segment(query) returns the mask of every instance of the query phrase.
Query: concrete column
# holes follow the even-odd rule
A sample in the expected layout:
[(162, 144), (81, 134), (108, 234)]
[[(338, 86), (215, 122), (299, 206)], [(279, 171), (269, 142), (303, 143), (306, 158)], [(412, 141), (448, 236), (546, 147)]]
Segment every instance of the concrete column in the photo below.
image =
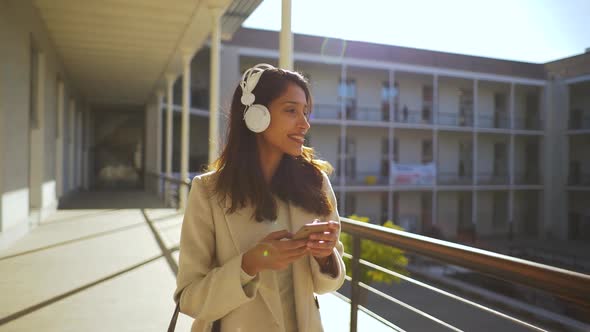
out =
[(223, 13), (220, 8), (211, 8), (212, 25), (210, 59), (210, 79), (209, 128), (209, 148), (208, 159), (209, 163), (213, 163), (219, 157), (219, 126), (220, 72), (220, 51), (221, 31), (220, 18)]
[[(156, 94), (156, 107), (155, 111), (156, 121), (156, 167), (154, 171), (159, 175), (162, 173), (162, 134), (163, 130), (162, 125), (162, 105), (164, 93), (162, 90), (158, 90)], [(159, 196), (161, 197), (163, 188), (162, 187), (162, 181), (156, 177), (157, 184), (156, 189)]]
[(74, 99), (70, 99), (69, 106), (69, 126), (68, 145), (69, 153), (68, 160), (69, 158), (68, 168), (67, 172), (69, 176), (68, 181), (68, 191), (71, 191), (75, 189), (75, 181), (74, 183), (75, 175), (75, 135), (76, 121), (76, 105)]
[(509, 157), (509, 169), (510, 179), (509, 177), (510, 184), (508, 208), (509, 238), (512, 239), (514, 232), (514, 199), (515, 169), (514, 165), (515, 163), (515, 138), (514, 131), (515, 125), (514, 121), (515, 113), (515, 84), (510, 82), (509, 109), (510, 124), (511, 132), (510, 136)]
[(292, 8), (291, 0), (282, 0), (282, 14), (279, 47), (280, 48), (279, 67), (290, 70), (294, 69), (293, 68), (293, 36), (291, 28), (291, 6)]
[[(393, 161), (393, 150), (395, 130), (392, 124), (394, 120), (394, 97), (390, 92), (388, 97), (389, 111), (389, 122), (388, 139), (388, 152), (389, 168), (388, 172), (389, 176), (388, 205), (388, 220), (392, 220), (394, 223), (399, 221), (393, 220), (393, 193), (392, 189), (393, 181), (392, 167)], [(395, 81), (395, 73), (393, 70), (389, 70), (389, 90), (393, 92)]]
[[(30, 151), (29, 190), (30, 208), (35, 209), (42, 209), (43, 205), (43, 188), (45, 164), (45, 156), (44, 152), (45, 142), (45, 123), (44, 119), (45, 107), (45, 101), (46, 59), (45, 54), (40, 52), (31, 56), (36, 56), (37, 67), (36, 68), (36, 81), (33, 88), (36, 89), (35, 100), (33, 100), (36, 117), (36, 119), (31, 119), (33, 123), (30, 132)], [(38, 220), (32, 222), (35, 224)]]
[(432, 198), (432, 209), (431, 213), (432, 225), (437, 225), (437, 218), (438, 182), (438, 156), (439, 146), (438, 138), (439, 140), (438, 121), (439, 106), (438, 97), (438, 75), (434, 74), (433, 77), (433, 103), (432, 107), (433, 121), (433, 161), (435, 169), (435, 173), (434, 180)]
[(75, 167), (75, 184), (77, 189), (80, 189), (82, 186), (82, 179), (83, 163), (82, 150), (83, 142), (82, 129), (83, 125), (84, 113), (82, 109), (76, 112), (76, 134), (75, 147), (76, 151), (75, 156), (76, 156)]
[(56, 190), (56, 199), (58, 199), (64, 194), (64, 181), (63, 177), (64, 173), (63, 167), (64, 163), (64, 113), (65, 101), (64, 82), (60, 79), (57, 83), (57, 124), (56, 128), (57, 136), (56, 134), (55, 168)]
[(83, 152), (82, 155), (83, 159), (82, 176), (82, 186), (85, 190), (89, 190), (89, 155), (90, 141), (91, 111), (87, 108), (84, 113), (83, 119), (82, 134), (83, 139), (82, 140), (82, 148)]
[[(188, 177), (189, 167), (189, 151), (190, 123), (190, 105), (191, 101), (190, 96), (191, 91), (190, 86), (190, 69), (192, 55), (187, 53), (183, 57), (182, 103), (181, 134), (181, 180), (185, 181)], [(179, 197), (179, 209), (185, 209), (188, 191), (186, 186), (180, 186)]]
[[(472, 222), (475, 226), (477, 223), (477, 202), (478, 198), (477, 192), (478, 178), (477, 173), (478, 175), (478, 133), (476, 132), (478, 127), (479, 126), (475, 125), (473, 129), (473, 141), (474, 139), (473, 148), (473, 183), (472, 206)], [(476, 125), (479, 122), (478, 105), (478, 80), (473, 80), (473, 112), (475, 121)]]
[[(340, 199), (339, 206), (343, 214), (345, 210), (345, 192), (344, 188), (345, 184), (345, 172), (346, 142), (346, 131), (345, 118), (346, 114), (345, 103), (345, 98), (340, 99), (340, 126), (341, 130), (340, 135), (340, 144), (341, 150), (337, 152), (339, 156), (340, 176), (339, 182), (341, 190), (340, 191)], [(341, 67), (341, 77), (342, 81), (346, 82), (346, 74), (347, 68), (344, 63)]]
[[(173, 142), (173, 86), (175, 78), (171, 73), (166, 76), (167, 89), (166, 96), (166, 142), (165, 171), (167, 177), (172, 177), (172, 164)], [(167, 205), (170, 201), (171, 194), (170, 191), (170, 184), (166, 181), (165, 192), (165, 201)]]

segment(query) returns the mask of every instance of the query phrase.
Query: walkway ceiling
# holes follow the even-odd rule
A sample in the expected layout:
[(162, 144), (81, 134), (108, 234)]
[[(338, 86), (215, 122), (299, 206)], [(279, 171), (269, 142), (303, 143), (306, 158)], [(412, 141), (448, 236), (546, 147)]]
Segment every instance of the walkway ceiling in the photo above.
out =
[(89, 104), (136, 104), (145, 104), (157, 89), (164, 89), (166, 72), (178, 77), (182, 71), (182, 54), (194, 55), (206, 42), (211, 32), (211, 6), (223, 9), (222, 26), (222, 37), (228, 39), (259, 4), (262, 0), (94, 0), (90, 1), (70, 0), (34, 0), (66, 71), (67, 79)]

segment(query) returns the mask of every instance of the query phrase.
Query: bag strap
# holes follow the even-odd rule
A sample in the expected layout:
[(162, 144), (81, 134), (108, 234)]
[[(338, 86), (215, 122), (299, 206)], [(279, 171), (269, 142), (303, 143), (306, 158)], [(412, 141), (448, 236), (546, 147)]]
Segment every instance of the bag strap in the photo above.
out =
[(179, 302), (176, 303), (176, 305), (174, 313), (172, 317), (167, 331), (170, 332), (174, 332), (177, 320), (179, 313)]

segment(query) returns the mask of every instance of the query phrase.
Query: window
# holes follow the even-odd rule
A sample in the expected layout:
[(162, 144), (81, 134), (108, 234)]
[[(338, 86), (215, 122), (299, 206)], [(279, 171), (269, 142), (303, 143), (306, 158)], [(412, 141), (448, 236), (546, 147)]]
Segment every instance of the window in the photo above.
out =
[(356, 114), (357, 99), (356, 98), (356, 79), (349, 79), (343, 80), (341, 77), (339, 81), (338, 95), (339, 99), (343, 99), (344, 105), (345, 103), (346, 117), (349, 119), (354, 119)]

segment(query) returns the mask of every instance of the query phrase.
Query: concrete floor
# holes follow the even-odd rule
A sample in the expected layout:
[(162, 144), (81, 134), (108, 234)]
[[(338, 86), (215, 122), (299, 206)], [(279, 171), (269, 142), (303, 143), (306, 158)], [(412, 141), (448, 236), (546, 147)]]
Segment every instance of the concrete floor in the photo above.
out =
[[(165, 331), (174, 308), (172, 294), (175, 288), (175, 275), (171, 265), (178, 262), (178, 251), (168, 252), (179, 243), (182, 215), (175, 210), (161, 207), (157, 198), (142, 192), (100, 192), (77, 195), (60, 204), (60, 210), (24, 237), (0, 253), (0, 332), (39, 331), (53, 332), (82, 331)], [(320, 307), (326, 331), (348, 331), (349, 304), (333, 294), (320, 296)], [(359, 316), (359, 331), (393, 331), (388, 327), (360, 311)], [(178, 320), (177, 331), (189, 331), (193, 319), (181, 314)], [(167, 261), (167, 254), (174, 263)]]

